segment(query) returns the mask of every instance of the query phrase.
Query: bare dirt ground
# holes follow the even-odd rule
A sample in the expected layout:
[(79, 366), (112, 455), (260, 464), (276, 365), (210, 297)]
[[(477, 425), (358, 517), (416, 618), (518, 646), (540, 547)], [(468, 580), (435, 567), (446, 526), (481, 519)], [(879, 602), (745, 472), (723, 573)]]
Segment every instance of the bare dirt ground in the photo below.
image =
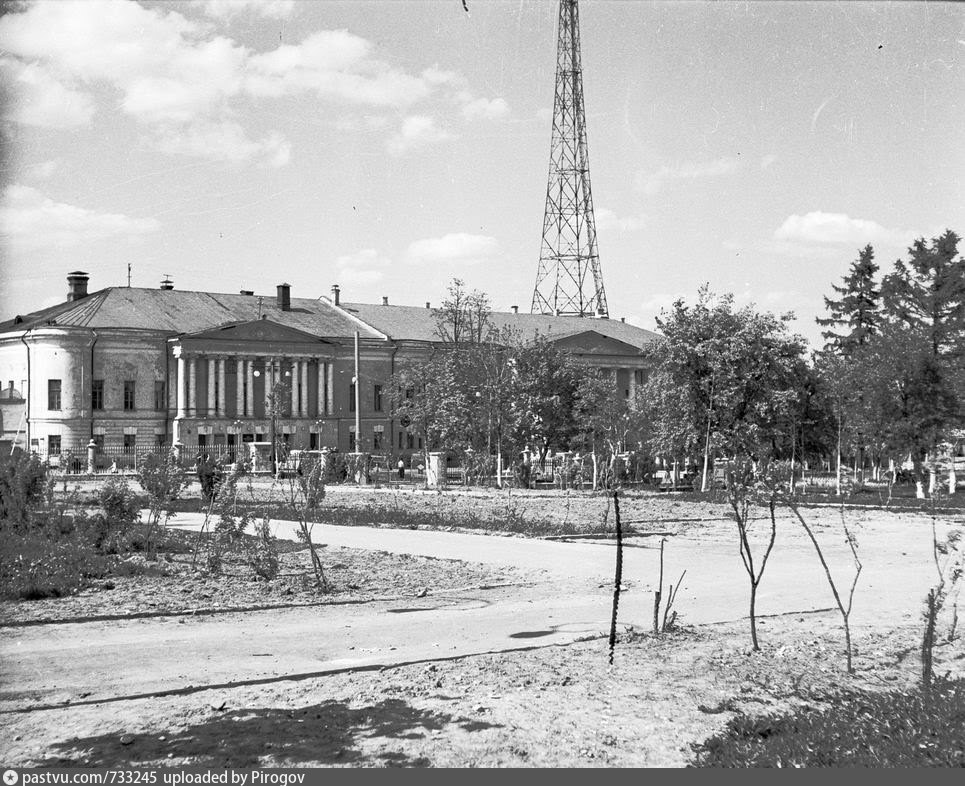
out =
[[(751, 652), (747, 620), (691, 626), (660, 636), (623, 628), (612, 667), (607, 665), (607, 641), (598, 635), (574, 644), (422, 662), (373, 670), (357, 669), (321, 677), (207, 690), (190, 690), (178, 695), (0, 711), (5, 764), (16, 766), (487, 766), (683, 766), (693, 759), (692, 746), (720, 731), (735, 713), (760, 714), (805, 705), (817, 707), (841, 690), (889, 690), (911, 686), (918, 677), (921, 623), (908, 613), (865, 615), (854, 629), (857, 674), (845, 674), (842, 632), (838, 612), (776, 614), (760, 621), (762, 652)], [(305, 587), (300, 577), (306, 552), (294, 550), (283, 557), (283, 577), (269, 586), (233, 576), (207, 577), (174, 562), (173, 576), (114, 578), (114, 589), (93, 588), (76, 597), (1, 605), (4, 623), (229, 607), (285, 606), (382, 595), (420, 595), (421, 589), (518, 583), (520, 595), (537, 575), (505, 567), (351, 549), (326, 548), (322, 556), (338, 594), (325, 599)], [(608, 513), (606, 499), (586, 495), (502, 494), (472, 493), (419, 494), (333, 489), (328, 503), (365, 510), (391, 503), (434, 511), (443, 505), (457, 517), (469, 510), (477, 517), (499, 518), (510, 504), (523, 518), (581, 521), (594, 531)], [(724, 506), (642, 494), (625, 500), (622, 517), (637, 529), (731, 542)], [(868, 550), (902, 553), (906, 542), (931, 537), (928, 516), (860, 510), (848, 512)], [(937, 672), (965, 676), (965, 649), (961, 638), (937, 647)], [(811, 511), (820, 533), (833, 534), (840, 521), (834, 507)], [(940, 529), (963, 523), (961, 513), (941, 516)], [(747, 581), (735, 572), (734, 584)]]

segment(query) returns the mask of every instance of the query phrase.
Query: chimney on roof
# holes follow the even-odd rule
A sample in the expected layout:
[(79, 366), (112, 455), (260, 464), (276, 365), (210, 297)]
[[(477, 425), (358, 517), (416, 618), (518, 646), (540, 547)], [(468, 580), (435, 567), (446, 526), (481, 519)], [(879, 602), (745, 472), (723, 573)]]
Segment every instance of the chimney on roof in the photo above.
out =
[(87, 273), (82, 271), (75, 271), (68, 274), (67, 279), (68, 285), (67, 302), (74, 301), (84, 298), (88, 295), (88, 285), (89, 277)]
[(427, 301), (425, 304), (425, 308), (427, 309), (431, 309), (430, 302)]
[(382, 299), (382, 305), (384, 306), (388, 306), (389, 304), (389, 299), (387, 296), (383, 296)]
[(621, 317), (621, 323), (625, 323), (626, 319), (625, 317)]
[(161, 281), (160, 286), (160, 290), (173, 290), (174, 288), (173, 282), (169, 276), (165, 274), (165, 278)]
[(332, 300), (335, 306), (340, 306), (340, 286), (336, 284), (331, 287), (332, 295)]
[(511, 307), (512, 311), (514, 314), (518, 314), (519, 305), (514, 305), (512, 306)]
[(241, 291), (240, 289), (240, 294), (246, 296), (253, 296), (255, 291), (251, 290), (246, 290), (242, 289)]
[(277, 285), (277, 306), (283, 311), (291, 311), (290, 298), (290, 284), (286, 283)]

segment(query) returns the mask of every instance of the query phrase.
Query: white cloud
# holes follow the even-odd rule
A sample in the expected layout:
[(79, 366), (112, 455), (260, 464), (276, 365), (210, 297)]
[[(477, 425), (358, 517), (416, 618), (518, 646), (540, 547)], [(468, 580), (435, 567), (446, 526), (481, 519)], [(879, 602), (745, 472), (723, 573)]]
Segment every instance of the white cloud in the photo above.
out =
[(411, 263), (420, 264), (471, 265), (497, 260), (501, 254), (498, 241), (493, 237), (460, 233), (451, 233), (441, 237), (422, 239), (411, 243), (406, 252), (406, 260)]
[(191, 5), (198, 8), (209, 17), (220, 19), (225, 19), (243, 13), (248, 13), (267, 19), (286, 19), (291, 15), (295, 7), (295, 0), (193, 0)]
[(694, 180), (730, 174), (738, 169), (741, 161), (735, 157), (725, 157), (707, 162), (687, 162), (671, 166), (664, 165), (654, 172), (647, 174), (642, 173), (638, 178), (639, 187), (647, 194), (651, 195), (656, 193), (669, 182), (675, 180)]
[(4, 118), (25, 125), (53, 128), (68, 128), (88, 125), (95, 111), (94, 102), (87, 93), (67, 87), (38, 63), (21, 63), (11, 57), (0, 58), (0, 74), (10, 90), (10, 100), (5, 101)]
[(250, 140), (240, 125), (233, 122), (217, 122), (197, 121), (182, 127), (166, 127), (158, 133), (156, 144), (162, 152), (173, 155), (184, 155), (221, 160), (234, 165), (254, 160), (269, 167), (282, 167), (290, 162), (291, 144), (276, 132), (272, 132), (261, 141)]
[(622, 232), (633, 232), (638, 231), (644, 227), (647, 219), (644, 214), (620, 217), (613, 211), (606, 208), (595, 208), (594, 213), (597, 229), (606, 231), (615, 230)]
[(765, 154), (761, 159), (760, 165), (762, 169), (768, 169), (772, 165), (778, 160), (778, 156), (775, 154)]
[(381, 255), (374, 249), (363, 249), (353, 254), (340, 256), (335, 261), (339, 283), (343, 285), (353, 286), (363, 286), (375, 283), (382, 280), (384, 276), (383, 271), (391, 265), (391, 260)]
[(405, 118), (399, 132), (388, 140), (387, 149), (392, 155), (401, 155), (413, 149), (440, 142), (451, 138), (451, 134), (437, 126), (433, 118), (422, 115), (413, 115)]
[(484, 98), (478, 98), (466, 101), (463, 105), (462, 110), (463, 116), (468, 120), (475, 120), (479, 119), (488, 120), (496, 120), (506, 118), (509, 114), (509, 107), (506, 101), (501, 98), (496, 98), (491, 100)]
[[(285, 44), (259, 54), (225, 36), (214, 34), (210, 23), (190, 19), (165, 4), (150, 9), (134, 2), (53, 2), (43, 0), (0, 18), (0, 45), (24, 79), (13, 84), (16, 95), (14, 120), (65, 127), (88, 122), (95, 108), (88, 90), (115, 91), (120, 98), (112, 103), (149, 130), (156, 146), (168, 152), (231, 161), (260, 158), (260, 151), (269, 148), (275, 164), (288, 160), (287, 148), (271, 135), (264, 141), (253, 140), (238, 121), (240, 102), (308, 93), (343, 103), (374, 107), (404, 108), (424, 99), (443, 86), (458, 86), (463, 78), (435, 67), (414, 76), (375, 57), (372, 43), (343, 29), (314, 31), (298, 44)], [(264, 16), (282, 16), (293, 9), (292, 4), (204, 3), (197, 7), (221, 17), (247, 11)], [(419, 119), (408, 120), (393, 147), (402, 150), (417, 144), (446, 138), (446, 133)], [(216, 144), (226, 139), (231, 146), (227, 153)], [(44, 95), (47, 104), (40, 104), (33, 93)]]
[(23, 177), (33, 180), (45, 180), (51, 177), (60, 165), (59, 160), (54, 159), (45, 161), (26, 167), (23, 173)]
[(871, 243), (880, 243), (890, 245), (909, 244), (919, 234), (910, 230), (890, 230), (871, 220), (853, 218), (841, 213), (826, 213), (819, 211), (813, 211), (803, 215), (790, 215), (774, 233), (774, 240), (780, 242), (803, 244), (844, 244), (856, 246)]
[(116, 213), (103, 213), (70, 204), (53, 201), (34, 188), (13, 183), (5, 189), (0, 207), (0, 234), (18, 249), (43, 249), (72, 246), (88, 242), (111, 238), (136, 237), (157, 231), (161, 224), (154, 218), (139, 219)]

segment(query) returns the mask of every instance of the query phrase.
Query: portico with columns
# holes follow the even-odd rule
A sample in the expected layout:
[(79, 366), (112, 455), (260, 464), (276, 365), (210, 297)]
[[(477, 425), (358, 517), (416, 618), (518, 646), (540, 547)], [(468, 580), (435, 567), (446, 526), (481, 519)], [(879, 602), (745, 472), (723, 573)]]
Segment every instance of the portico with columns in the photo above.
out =
[(244, 441), (261, 441), (267, 439), (273, 415), (277, 432), (286, 441), (298, 447), (338, 447), (337, 411), (335, 397), (336, 365), (346, 363), (345, 352), (338, 342), (326, 340), (267, 320), (259, 320), (176, 337), (169, 340), (171, 358), (169, 387), (174, 393), (172, 429), (172, 442), (187, 445), (234, 445)]

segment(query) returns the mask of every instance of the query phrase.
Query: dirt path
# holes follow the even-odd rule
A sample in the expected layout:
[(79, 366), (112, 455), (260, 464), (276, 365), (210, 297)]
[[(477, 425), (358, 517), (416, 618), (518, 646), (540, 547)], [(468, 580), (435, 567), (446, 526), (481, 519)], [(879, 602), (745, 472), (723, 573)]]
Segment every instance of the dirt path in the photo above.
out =
[[(0, 658), (4, 662), (0, 715), (11, 763), (112, 765), (125, 762), (236, 766), (283, 764), (484, 766), (679, 765), (686, 761), (690, 745), (722, 725), (734, 707), (778, 706), (803, 685), (832, 686), (843, 682), (838, 614), (817, 612), (832, 602), (811, 545), (785, 520), (759, 596), (764, 653), (751, 655), (746, 630), (747, 583), (733, 540), (732, 525), (715, 521), (668, 538), (665, 581), (688, 573), (676, 607), (688, 628), (670, 637), (638, 637), (650, 628), (658, 539), (632, 539), (627, 546), (620, 616), (624, 637), (614, 669), (605, 669), (605, 633), (609, 624), (613, 559), (613, 541), (557, 542), (470, 534), (360, 527), (317, 526), (315, 539), (335, 547), (464, 560), (522, 571), (514, 585), (363, 602), (67, 624), (4, 627), (0, 633)], [(864, 568), (855, 601), (854, 623), (860, 685), (871, 688), (905, 684), (914, 677), (921, 599), (933, 576), (930, 521), (914, 514), (868, 513), (854, 516)], [(834, 510), (812, 513), (836, 575), (849, 578), (850, 564)], [(940, 652), (941, 667), (960, 674), (965, 664), (960, 639)], [(287, 535), (290, 525), (276, 521), (278, 535)]]

